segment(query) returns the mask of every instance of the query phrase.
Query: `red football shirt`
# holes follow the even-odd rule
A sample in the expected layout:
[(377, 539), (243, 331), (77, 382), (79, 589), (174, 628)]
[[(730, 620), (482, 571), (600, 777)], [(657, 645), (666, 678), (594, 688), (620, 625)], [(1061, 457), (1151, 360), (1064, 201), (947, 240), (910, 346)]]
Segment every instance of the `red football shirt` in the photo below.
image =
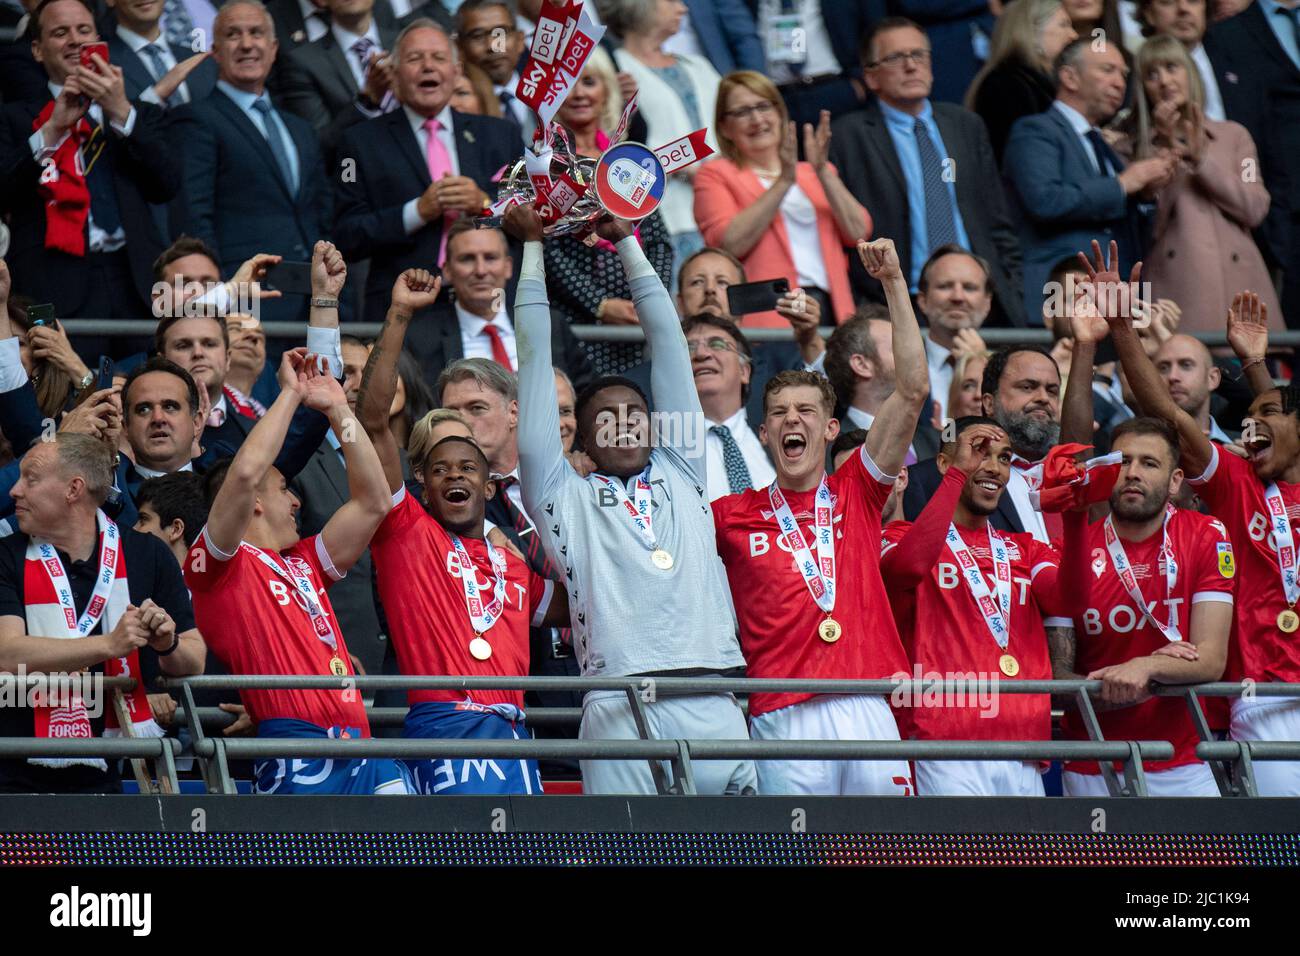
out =
[[(1164, 532), (1160, 530), (1141, 542), (1122, 542), (1144, 601), (1159, 622), (1177, 624), (1183, 640), (1188, 640), (1194, 605), (1204, 602), (1232, 602), (1235, 569), (1231, 542), (1219, 520), (1179, 508), (1167, 524), (1171, 548), (1178, 564), (1174, 593), (1167, 594), (1166, 568), (1161, 553)], [(1088, 544), (1093, 577), (1088, 610), (1074, 623), (1077, 646), (1075, 671), (1082, 674), (1155, 652), (1168, 643), (1165, 637), (1145, 619), (1126, 591), (1108, 555), (1102, 521), (1090, 525)], [(1167, 740), (1175, 744), (1174, 760), (1150, 762), (1147, 769), (1155, 771), (1197, 762), (1195, 751), (1198, 738), (1184, 698), (1155, 697), (1141, 704), (1096, 714), (1106, 740)], [(1066, 739), (1089, 740), (1080, 715), (1072, 709), (1065, 712), (1064, 728)], [(1068, 762), (1066, 770), (1095, 774), (1100, 772), (1097, 761)]]
[[(212, 547), (205, 528), (192, 547), (183, 574), (191, 591), (196, 623), (208, 645), (233, 674), (331, 676), (330, 662), (337, 652), (351, 675), (353, 671), (346, 645), (325, 589), (343, 576), (335, 570), (319, 535), (304, 539), (276, 555), (243, 542), (232, 557), (220, 554)], [(358, 690), (241, 690), (241, 698), (254, 722), (280, 718), (300, 719), (326, 729), (335, 726), (357, 728), (363, 737), (371, 734), (363, 703)], [(333, 626), (338, 652), (319, 638), (303, 601), (293, 584), (264, 564), (258, 553), (265, 553), (283, 568), (289, 565), (313, 584), (321, 608)]]
[[(718, 552), (726, 566), (740, 630), (740, 639), (749, 677), (813, 679), (882, 679), (906, 670), (906, 661), (879, 571), (880, 512), (893, 487), (866, 454), (865, 446), (827, 480), (832, 497), (837, 591), (833, 617), (844, 629), (838, 642), (829, 645), (819, 637), (818, 626), (826, 617), (814, 601), (775, 520), (766, 488), (724, 497), (713, 502)], [(813, 513), (815, 489), (805, 492), (784, 492), (791, 510), (815, 556)], [(756, 716), (812, 698), (812, 694), (756, 693), (750, 697), (750, 713)]]
[[(1300, 682), (1300, 634), (1285, 634), (1278, 628), (1277, 617), (1287, 607), (1264, 497), (1265, 488), (1248, 462), (1230, 453), (1221, 453), (1215, 445), (1205, 474), (1191, 481), (1212, 512), (1223, 524), (1235, 548), (1235, 558), (1239, 566), (1236, 600), (1236, 635), (1230, 643), (1226, 680), (1235, 681), (1246, 678), (1261, 682)], [(1294, 540), (1300, 530), (1300, 485), (1277, 484), (1286, 506)]]
[[(529, 669), (529, 620), (545, 616), (554, 584), (533, 573), (526, 563), (507, 550), (503, 552), (507, 563), (504, 611), (484, 637), (491, 645), (492, 655), (482, 662), (473, 657), (468, 647), (476, 635), (470, 623), (458, 561), (449, 533), (403, 488), (395, 498), (395, 504), (370, 542), (376, 577), (401, 673), (415, 675), (527, 676)], [(461, 702), (468, 698), (482, 705), (505, 703), (523, 708), (523, 692), (506, 690), (415, 690), (408, 692), (408, 702)], [(460, 539), (476, 568), (477, 582), (486, 600), (491, 600), (492, 568), (483, 539)]]
[[(993, 679), (1002, 682), (1051, 679), (1052, 674), (1043, 620), (1057, 604), (1056, 589), (1060, 558), (1055, 550), (1026, 533), (1005, 534), (1012, 581), (1010, 635), (1006, 650), (1001, 649), (991, 633), (949, 547), (945, 544), (934, 568), (914, 589), (891, 589), (890, 595), (909, 656), (923, 676), (974, 675), (991, 693)], [(975, 692), (939, 706), (914, 705), (905, 723), (917, 739), (1050, 740), (1050, 695), (1004, 694), (982, 701)], [(987, 530), (957, 529), (981, 569), (995, 598), (994, 571)], [(913, 523), (893, 521), (883, 532), (883, 549), (897, 546)], [(1014, 679), (1000, 671), (999, 659), (1006, 652), (1016, 657), (1020, 670)]]

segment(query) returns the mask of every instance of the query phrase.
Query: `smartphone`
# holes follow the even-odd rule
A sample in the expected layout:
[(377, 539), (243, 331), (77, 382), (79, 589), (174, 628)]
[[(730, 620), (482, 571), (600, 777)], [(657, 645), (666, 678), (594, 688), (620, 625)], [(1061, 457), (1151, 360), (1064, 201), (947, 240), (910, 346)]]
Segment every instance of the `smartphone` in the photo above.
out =
[(98, 371), (98, 376), (96, 390), (101, 390), (113, 388), (114, 366), (112, 360), (107, 357), (101, 356)]
[(109, 55), (109, 49), (106, 42), (84, 43), (79, 49), (79, 59), (81, 65), (91, 69), (95, 68), (91, 58), (93, 55), (98, 54), (103, 60), (106, 63), (110, 62)]
[(281, 292), (287, 295), (310, 295), (312, 291), (310, 262), (293, 262), (284, 261), (267, 267), (266, 276), (262, 283), (266, 289)]
[(788, 280), (783, 278), (768, 280), (732, 285), (727, 288), (728, 313), (736, 316), (775, 310), (778, 299), (789, 293), (790, 287)]
[(54, 305), (50, 303), (31, 305), (27, 310), (28, 322), (31, 327), (46, 326), (58, 328)]

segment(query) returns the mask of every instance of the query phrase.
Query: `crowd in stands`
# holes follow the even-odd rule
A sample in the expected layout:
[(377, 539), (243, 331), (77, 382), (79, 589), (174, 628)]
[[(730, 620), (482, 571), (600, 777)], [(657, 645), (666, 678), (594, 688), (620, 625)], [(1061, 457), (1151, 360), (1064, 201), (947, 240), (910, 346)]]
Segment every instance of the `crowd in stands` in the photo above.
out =
[[(89, 713), (83, 700), (0, 710), (0, 737), (183, 734), (158, 677), (214, 673), (882, 678), (974, 672), (996, 681), (1085, 677), (1104, 681), (1096, 712), (1107, 738), (1172, 740), (1175, 759), (1147, 766), (1152, 793), (1217, 794), (1184, 703), (1153, 686), (1242, 679), (1300, 682), (1295, 522), (1300, 522), (1300, 398), (1278, 335), (1300, 324), (1300, 0), (584, 0), (607, 30), (555, 113), (556, 135), (585, 176), (620, 137), (655, 147), (699, 130), (712, 155), (669, 173), (657, 209), (635, 223), (607, 216), (558, 235), (528, 202), (489, 212), (540, 129), (520, 82), (534, 37), (563, 4), (535, 0), (0, 0), (0, 669), (140, 676), (116, 712)], [(1006, 695), (991, 715), (973, 705), (901, 706), (882, 696), (700, 693), (648, 699), (637, 714), (623, 692), (412, 691), (371, 701), (408, 708), (404, 736), (526, 739), (529, 707), (582, 707), (580, 738), (1089, 739), (1072, 701), (1055, 729), (1047, 695)], [(580, 775), (587, 793), (655, 792), (671, 769), (634, 761), (269, 761), (250, 770), (259, 793), (537, 793), (548, 779)], [(716, 761), (696, 767), (701, 793), (1041, 794), (1043, 766), (1025, 761)], [(304, 690), (198, 694), (233, 715), (226, 734), (352, 738), (372, 733), (360, 694)], [(0, 760), (0, 792), (115, 790), (120, 771), (100, 758)], [(1242, 740), (1300, 740), (1300, 700), (1262, 697), (1208, 706), (1210, 727)], [(640, 326), (646, 346), (629, 360), (583, 343), (575, 326)], [(1300, 795), (1300, 762), (1256, 762), (1260, 793)], [(1065, 765), (1065, 793), (1104, 794), (1097, 763)], [(1048, 330), (1052, 344), (989, 347), (980, 330)], [(104, 321), (149, 320), (153, 335), (104, 334)]]

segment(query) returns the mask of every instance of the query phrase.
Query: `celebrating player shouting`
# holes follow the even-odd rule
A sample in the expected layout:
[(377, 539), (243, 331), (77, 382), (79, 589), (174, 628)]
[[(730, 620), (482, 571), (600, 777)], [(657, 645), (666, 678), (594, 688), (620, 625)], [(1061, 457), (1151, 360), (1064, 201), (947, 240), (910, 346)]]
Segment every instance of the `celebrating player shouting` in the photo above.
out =
[[(1247, 679), (1259, 682), (1300, 681), (1300, 612), (1300, 569), (1297, 565), (1296, 529), (1300, 526), (1300, 387), (1273, 388), (1262, 368), (1267, 344), (1267, 327), (1257, 298), (1240, 296), (1228, 313), (1228, 339), (1256, 389), (1241, 442), (1251, 454), (1247, 460), (1221, 450), (1208, 439), (1195, 420), (1175, 404), (1141, 344), (1133, 325), (1127, 287), (1103, 260), (1099, 245), (1093, 242), (1094, 260), (1089, 269), (1126, 375), (1142, 409), (1174, 425), (1180, 438), (1182, 466), (1204, 502), (1227, 529), (1240, 569), (1235, 606), (1236, 639), (1229, 646), (1227, 677), (1232, 680)], [(1300, 741), (1300, 699), (1252, 696), (1232, 700), (1230, 734), (1235, 740)], [(1253, 769), (1260, 796), (1300, 796), (1300, 762), (1255, 760)], [(1141, 263), (1134, 266), (1129, 283), (1139, 281)], [(1117, 259), (1113, 242), (1108, 261)]]
[[(347, 649), (325, 590), (347, 572), (361, 555), (391, 505), (383, 471), (371, 443), (352, 414), (340, 383), (319, 371), (316, 357), (300, 349), (285, 353), (279, 372), (281, 393), (229, 463), (216, 465), (204, 479), (209, 507), (208, 521), (188, 556), (184, 575), (192, 592), (196, 621), (214, 652), (234, 674), (317, 674), (343, 677), (353, 673)], [(300, 402), (327, 415), (340, 443), (348, 475), (349, 499), (329, 520), (319, 535), (299, 541), (295, 518), (300, 504), (273, 463), (281, 448), (292, 417)], [(248, 690), (240, 694), (262, 737), (369, 737), (370, 731), (364, 706), (355, 689), (330, 690)], [(412, 793), (407, 770), (392, 760), (263, 760), (256, 765), (256, 791), (263, 793)]]
[[(863, 679), (887, 678), (907, 668), (879, 571), (880, 516), (909, 446), (917, 417), (929, 391), (924, 347), (892, 240), (859, 243), (858, 252), (869, 274), (883, 282), (890, 308), (897, 388), (886, 400), (862, 447), (831, 476), (825, 474), (826, 449), (839, 432), (833, 391), (824, 376), (802, 371), (782, 371), (766, 383), (761, 437), (775, 462), (775, 484), (714, 501), (718, 553), (726, 565), (739, 617), (741, 639), (750, 677)], [(766, 693), (750, 698), (751, 731), (755, 739), (899, 739), (888, 700), (875, 696)], [(760, 793), (905, 794), (911, 791), (908, 765), (901, 761), (761, 761), (758, 766)]]
[[(450, 435), (433, 442), (423, 460), (411, 464), (422, 481), (425, 509), (406, 489), (396, 440), (389, 427), (389, 411), (396, 391), (398, 357), (412, 317), (435, 301), (441, 283), (425, 270), (411, 269), (397, 277), (385, 325), (366, 366), (358, 409), (381, 460), (394, 506), (375, 535), (371, 546), (380, 596), (386, 611), (401, 673), (439, 675), (527, 676), (529, 669), (529, 619), (542, 623), (552, 602), (556, 610), (548, 626), (568, 624), (563, 599), (551, 602), (553, 583), (539, 577), (515, 554), (495, 548), (484, 534), (485, 501), (495, 493), (486, 458), (472, 438)], [(417, 738), (519, 739), (523, 735), (523, 692), (495, 690), (456, 691), (411, 690), (403, 736)], [(421, 793), (541, 793), (536, 761), (442, 760), (407, 761)]]
[[(1103, 680), (1103, 696), (1093, 702), (1105, 739), (1166, 739), (1175, 745), (1174, 759), (1145, 765), (1148, 791), (1157, 796), (1215, 796), (1219, 792), (1208, 766), (1196, 757), (1197, 733), (1183, 698), (1151, 696), (1151, 683), (1195, 683), (1219, 680), (1224, 672), (1231, 626), (1235, 565), (1231, 542), (1219, 520), (1171, 506), (1182, 481), (1177, 432), (1164, 419), (1138, 418), (1123, 422), (1112, 433), (1111, 448), (1123, 456), (1119, 479), (1111, 495), (1109, 517), (1089, 527), (1087, 549), (1092, 561), (1089, 605), (1073, 628), (1048, 631), (1054, 678)], [(1107, 335), (1107, 322), (1084, 302), (1073, 313), (1074, 350), (1063, 418), (1090, 432), (1093, 420), (1092, 367), (1098, 342)], [(1108, 792), (1097, 762), (1067, 763), (1062, 781), (1067, 796), (1106, 796)], [(1064, 720), (1067, 738), (1090, 739), (1076, 709), (1069, 709)]]
[[(1085, 512), (1065, 512), (1063, 557), (1028, 533), (1011, 534), (994, 530), (989, 523), (1009, 480), (1012, 458), (1010, 439), (993, 419), (973, 416), (956, 420), (954, 440), (944, 444), (936, 461), (945, 480), (915, 523), (894, 522), (885, 529), (882, 568), (902, 634), (909, 635), (910, 658), (924, 674), (974, 675), (976, 683), (968, 697), (932, 707), (924, 699), (913, 704), (908, 716), (916, 739), (1050, 740), (1050, 696), (1006, 693), (990, 700), (977, 689), (1009, 680), (1045, 680), (1052, 676), (1044, 626), (1067, 626), (1086, 600)], [(1044, 793), (1038, 766), (1031, 761), (915, 761), (918, 795), (1040, 796)]]
[[(701, 410), (685, 339), (672, 302), (626, 222), (615, 220), (599, 225), (598, 234), (615, 245), (629, 280), (634, 305), (654, 356), (651, 381), (657, 414), (666, 424), (653, 451), (648, 402), (631, 380), (607, 376), (588, 385), (576, 401), (578, 434), (597, 471), (584, 479), (570, 466), (561, 442), (550, 342), (550, 313), (543, 266), (542, 223), (533, 207), (520, 205), (506, 212), (506, 229), (525, 241), (516, 308), (520, 388), (519, 450), (525, 510), (536, 519), (550, 558), (566, 570), (576, 653), (584, 676), (693, 675), (728, 672), (743, 666), (725, 574), (713, 543), (714, 529), (706, 489)], [(659, 695), (650, 679), (641, 693), (649, 732), (659, 738), (747, 738), (742, 710), (730, 694)], [(635, 738), (641, 735), (625, 692), (588, 692), (583, 703), (581, 739)], [(586, 793), (654, 793), (654, 775), (667, 772), (640, 761), (582, 761)], [(755, 786), (753, 762), (731, 760), (695, 763), (694, 779), (699, 793), (740, 793)]]

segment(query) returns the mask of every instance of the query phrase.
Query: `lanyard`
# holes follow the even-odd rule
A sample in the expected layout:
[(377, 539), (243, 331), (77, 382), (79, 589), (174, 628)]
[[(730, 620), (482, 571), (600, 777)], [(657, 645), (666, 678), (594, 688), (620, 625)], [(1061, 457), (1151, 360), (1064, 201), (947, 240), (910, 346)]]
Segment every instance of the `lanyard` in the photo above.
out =
[(1294, 608), (1300, 596), (1300, 582), (1297, 578), (1296, 549), (1286, 507), (1276, 483), (1271, 483), (1265, 492), (1265, 500), (1276, 545), (1276, 553), (1286, 601), (1290, 608)]
[(817, 556), (815, 560), (784, 496), (774, 481), (767, 490), (777, 524), (789, 545), (797, 566), (818, 607), (827, 614), (834, 610), (836, 591), (836, 577), (831, 493), (824, 476), (816, 493), (814, 509), (814, 526), (817, 550)]
[(955, 525), (950, 523), (946, 541), (971, 592), (990, 632), (1001, 649), (1005, 650), (1009, 642), (1009, 625), (1011, 613), (1011, 579), (1010, 564), (1005, 541), (989, 526), (987, 530), (997, 592), (996, 603), (974, 555), (961, 537)]
[(308, 579), (292, 570), (287, 560), (290, 570), (286, 571), (264, 551), (249, 544), (261, 561), (281, 577), (291, 582), (304, 601), (306, 609), (318, 638), (336, 653), (338, 649), (337, 641), (329, 621), (321, 605), (317, 602), (315, 590)]
[(475, 567), (459, 536), (452, 534), (451, 539), (458, 561), (460, 577), (471, 624), (476, 634), (480, 635), (488, 631), (500, 617), (504, 607), (506, 560), (492, 545), (490, 541), (484, 540), (495, 577), (492, 586), (493, 596), (490, 603), (485, 604), (480, 594)]
[(592, 474), (588, 478), (602, 484), (613, 493), (632, 523), (638, 536), (648, 550), (655, 550), (658, 546), (653, 530), (653, 519), (651, 509), (651, 490), (644, 471), (636, 480), (634, 491), (635, 503), (628, 495), (620, 483), (598, 474)]
[[(1136, 578), (1121, 541), (1114, 527), (1112, 516), (1108, 515), (1104, 524), (1105, 543), (1112, 563), (1124, 589), (1148, 622), (1168, 640), (1175, 642), (1182, 640), (1180, 630), (1171, 617), (1170, 624), (1164, 625), (1153, 616), (1138, 586)], [(1166, 605), (1176, 586), (1178, 567), (1169, 539), (1168, 524), (1175, 511), (1171, 506), (1167, 506), (1162, 533), (1162, 545), (1160, 554), (1164, 558), (1166, 567)]]

